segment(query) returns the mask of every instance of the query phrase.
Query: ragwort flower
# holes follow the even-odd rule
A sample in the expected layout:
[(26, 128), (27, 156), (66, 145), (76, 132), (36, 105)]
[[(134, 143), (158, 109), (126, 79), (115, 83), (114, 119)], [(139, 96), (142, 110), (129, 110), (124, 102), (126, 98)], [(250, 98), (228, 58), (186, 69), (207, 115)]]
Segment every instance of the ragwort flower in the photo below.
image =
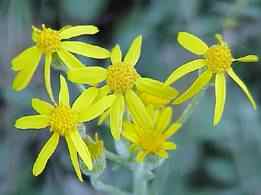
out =
[(219, 42), (209, 47), (201, 40), (197, 37), (191, 34), (184, 32), (180, 32), (178, 35), (178, 41), (184, 48), (193, 53), (200, 56), (201, 58), (187, 63), (176, 69), (169, 77), (164, 84), (169, 85), (173, 83), (185, 75), (201, 68), (205, 68), (203, 73), (194, 81), (192, 85), (175, 100), (173, 104), (179, 104), (184, 102), (189, 99), (195, 95), (211, 81), (214, 75), (215, 77), (215, 98), (216, 96), (215, 108), (213, 124), (217, 125), (221, 119), (223, 114), (226, 96), (226, 73), (236, 82), (243, 91), (248, 98), (254, 109), (256, 109), (256, 104), (246, 86), (233, 70), (232, 65), (233, 62), (257, 62), (259, 58), (255, 55), (249, 55), (235, 59), (233, 57), (230, 49), (227, 43), (223, 39), (223, 37), (219, 34), (215, 35), (218, 41)]
[(168, 140), (181, 126), (181, 124), (175, 122), (171, 124), (172, 116), (172, 111), (170, 107), (165, 108), (160, 110), (155, 110), (152, 112), (149, 111), (152, 118), (154, 122), (153, 127), (149, 129), (143, 125), (142, 126), (134, 122), (124, 122), (123, 129), (123, 137), (130, 141), (131, 145), (130, 149), (136, 153), (137, 153), (136, 160), (141, 163), (147, 155), (156, 155), (162, 158), (167, 158), (168, 156), (167, 150), (176, 150), (176, 145)]
[(93, 45), (77, 41), (69, 41), (65, 40), (82, 35), (92, 35), (98, 33), (98, 27), (91, 25), (67, 26), (59, 30), (54, 30), (50, 28), (45, 27), (45, 25), (42, 25), (42, 29), (39, 29), (33, 26), (32, 39), (35, 43), (35, 45), (27, 49), (20, 54), (12, 60), (12, 69), (18, 72), (13, 82), (13, 89), (17, 91), (23, 90), (29, 83), (40, 62), (42, 55), (45, 55), (44, 74), (45, 85), (49, 96), (54, 102), (51, 86), (51, 82), (50, 73), (53, 54), (58, 54), (59, 57), (69, 69), (83, 67), (83, 65), (72, 53), (78, 54), (83, 56), (101, 59), (109, 57), (110, 53), (106, 49)]
[(84, 163), (89, 169), (93, 169), (92, 158), (88, 148), (82, 139), (77, 129), (79, 124), (94, 119), (105, 111), (112, 103), (114, 99), (114, 95), (107, 96), (96, 100), (99, 92), (96, 88), (90, 88), (84, 91), (76, 100), (71, 107), (70, 105), (68, 88), (65, 79), (61, 75), (60, 81), (59, 104), (52, 105), (40, 99), (32, 99), (32, 106), (35, 111), (39, 113), (38, 115), (25, 116), (17, 120), (15, 126), (20, 129), (39, 129), (49, 127), (50, 129), (51, 136), (43, 147), (36, 160), (33, 167), (33, 175), (37, 176), (43, 172), (48, 160), (54, 152), (61, 136), (65, 138), (68, 148), (71, 160), (76, 173), (80, 181), (83, 181), (79, 166), (78, 155), (80, 156)]
[(70, 70), (68, 73), (68, 77), (72, 82), (94, 85), (105, 81), (105, 85), (102, 89), (107, 89), (107, 93), (112, 93), (116, 95), (116, 98), (109, 111), (105, 113), (103, 118), (110, 117), (110, 126), (112, 135), (115, 139), (119, 139), (122, 131), (123, 116), (125, 111), (128, 110), (136, 122), (144, 125), (152, 129), (152, 122), (141, 99), (137, 94), (135, 89), (137, 89), (141, 92), (145, 92), (154, 95), (158, 95), (164, 97), (173, 98), (177, 96), (178, 91), (156, 80), (141, 77), (136, 71), (135, 66), (139, 59), (141, 54), (142, 36), (139, 36), (134, 39), (123, 61), (120, 46), (116, 45), (112, 50), (111, 57), (111, 65), (107, 69), (100, 67), (88, 67)]

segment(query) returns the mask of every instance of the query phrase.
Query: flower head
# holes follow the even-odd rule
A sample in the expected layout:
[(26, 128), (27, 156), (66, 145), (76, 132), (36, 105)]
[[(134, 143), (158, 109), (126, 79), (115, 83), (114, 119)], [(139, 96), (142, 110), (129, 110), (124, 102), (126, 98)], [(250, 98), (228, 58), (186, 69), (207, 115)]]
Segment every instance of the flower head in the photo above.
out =
[(249, 100), (255, 110), (256, 108), (256, 104), (246, 86), (233, 70), (232, 65), (233, 62), (257, 62), (259, 58), (255, 55), (249, 55), (236, 59), (234, 58), (228, 45), (223, 39), (223, 37), (219, 34), (216, 35), (217, 43), (209, 47), (201, 40), (197, 37), (191, 34), (184, 32), (180, 32), (178, 35), (178, 41), (184, 48), (193, 53), (200, 56), (201, 58), (187, 63), (176, 69), (168, 78), (165, 83), (166, 85), (170, 85), (185, 75), (192, 72), (203, 68), (203, 73), (199, 75), (199, 76), (188, 89), (179, 96), (174, 102), (174, 104), (179, 104), (184, 102), (188, 100), (195, 95), (210, 82), (213, 77), (215, 77), (215, 94), (216, 98), (215, 109), (213, 120), (213, 124), (216, 125), (220, 122), (224, 109), (225, 102), (226, 96), (226, 79), (225, 75), (228, 74), (239, 86), (243, 91)]
[(124, 122), (123, 137), (132, 143), (131, 150), (137, 153), (136, 160), (139, 162), (143, 161), (147, 155), (156, 155), (162, 158), (167, 158), (168, 156), (167, 150), (175, 150), (177, 145), (167, 140), (181, 127), (181, 123), (174, 123), (170, 124), (172, 117), (172, 111), (170, 107), (167, 107), (161, 110), (155, 110), (151, 112), (151, 116), (155, 122), (150, 130), (145, 126), (141, 126), (133, 122)]
[(80, 123), (92, 120), (104, 112), (112, 103), (115, 97), (112, 95), (97, 99), (98, 94), (98, 90), (92, 87), (84, 91), (75, 101), (72, 106), (70, 106), (69, 95), (67, 84), (64, 78), (61, 75), (60, 80), (59, 102), (53, 105), (39, 99), (32, 99), (32, 106), (35, 111), (39, 113), (38, 115), (25, 116), (17, 120), (15, 126), (20, 129), (39, 129), (49, 127), (50, 129), (51, 136), (42, 149), (35, 162), (33, 168), (33, 175), (37, 176), (43, 172), (48, 160), (54, 152), (58, 144), (60, 136), (64, 137), (67, 143), (72, 163), (79, 180), (82, 181), (82, 176), (80, 170), (77, 156), (80, 156), (86, 166), (90, 169), (93, 167), (91, 155), (88, 148), (82, 139), (77, 129)]
[(175, 89), (165, 85), (158, 81), (148, 78), (141, 77), (135, 68), (135, 66), (139, 59), (141, 54), (142, 36), (137, 36), (133, 41), (124, 59), (122, 61), (122, 53), (118, 44), (112, 49), (111, 58), (111, 65), (107, 69), (99, 67), (88, 67), (70, 70), (68, 73), (68, 77), (72, 82), (94, 85), (105, 81), (105, 87), (107, 90), (106, 94), (111, 93), (116, 95), (116, 98), (109, 111), (104, 116), (109, 116), (110, 120), (111, 133), (115, 139), (119, 139), (122, 131), (122, 124), (125, 111), (128, 110), (137, 123), (146, 125), (148, 128), (152, 128), (152, 122), (145, 108), (144, 104), (139, 96), (136, 92), (136, 90), (158, 96), (172, 98), (176, 97), (178, 93)]
[(94, 26), (90, 25), (67, 26), (59, 30), (55, 30), (42, 25), (42, 29), (39, 29), (33, 26), (32, 38), (35, 43), (35, 45), (27, 49), (17, 56), (12, 60), (12, 69), (17, 72), (17, 74), (13, 82), (13, 89), (19, 91), (24, 89), (28, 85), (31, 80), (33, 75), (37, 68), (43, 55), (45, 56), (44, 74), (45, 86), (50, 97), (54, 101), (51, 85), (50, 72), (53, 54), (58, 54), (58, 56), (66, 66), (68, 69), (74, 68), (85, 67), (72, 53), (78, 54), (83, 56), (101, 59), (110, 57), (110, 53), (106, 49), (93, 45), (77, 41), (67, 41), (67, 39), (83, 35), (92, 35), (98, 33), (98, 28)]

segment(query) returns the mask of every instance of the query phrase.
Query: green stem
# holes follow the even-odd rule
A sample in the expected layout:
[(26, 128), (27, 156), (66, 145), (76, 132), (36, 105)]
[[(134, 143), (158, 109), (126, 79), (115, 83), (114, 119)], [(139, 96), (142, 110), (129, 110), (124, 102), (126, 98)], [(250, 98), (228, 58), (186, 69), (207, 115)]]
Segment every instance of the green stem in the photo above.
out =
[(145, 172), (144, 165), (145, 164), (140, 164), (134, 172), (133, 170), (133, 195), (147, 195), (148, 193), (148, 186)]

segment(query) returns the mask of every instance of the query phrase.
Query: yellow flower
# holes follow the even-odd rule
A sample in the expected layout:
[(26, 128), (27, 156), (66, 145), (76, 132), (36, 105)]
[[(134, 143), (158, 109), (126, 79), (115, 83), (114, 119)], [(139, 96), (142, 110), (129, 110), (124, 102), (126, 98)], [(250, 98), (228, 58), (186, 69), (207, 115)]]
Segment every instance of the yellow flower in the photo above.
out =
[(54, 152), (58, 144), (60, 136), (64, 136), (66, 140), (72, 163), (76, 173), (80, 181), (83, 181), (79, 166), (77, 154), (78, 154), (89, 169), (92, 169), (93, 166), (89, 150), (82, 139), (77, 129), (80, 123), (92, 120), (101, 114), (111, 105), (114, 100), (114, 95), (103, 97), (96, 101), (96, 98), (98, 94), (98, 90), (93, 87), (86, 90), (78, 97), (71, 107), (70, 104), (68, 87), (64, 77), (60, 76), (60, 81), (59, 104), (52, 105), (40, 99), (32, 99), (32, 107), (40, 114), (35, 115), (25, 116), (16, 121), (15, 127), (21, 129), (39, 129), (49, 127), (50, 129), (51, 137), (50, 138), (43, 147), (36, 160), (33, 167), (33, 175), (37, 176), (43, 172), (48, 160)]
[(88, 67), (70, 70), (68, 73), (69, 80), (78, 83), (82, 83), (91, 85), (95, 85), (104, 81), (105, 81), (105, 85), (102, 89), (107, 89), (107, 93), (112, 93), (116, 95), (116, 98), (109, 111), (105, 113), (103, 118), (110, 117), (110, 126), (112, 135), (115, 139), (119, 139), (121, 134), (122, 128), (123, 116), (125, 111), (128, 110), (137, 123), (146, 125), (148, 128), (152, 128), (152, 122), (148, 114), (142, 101), (135, 91), (137, 89), (142, 92), (146, 92), (152, 95), (158, 95), (164, 97), (173, 98), (177, 96), (178, 92), (174, 89), (158, 81), (148, 78), (141, 77), (136, 71), (135, 66), (139, 59), (141, 54), (142, 36), (138, 36), (133, 41), (123, 61), (120, 46), (116, 45), (112, 50), (111, 57), (111, 64), (107, 69), (100, 67)]
[(216, 35), (218, 42), (210, 47), (209, 47), (201, 40), (197, 37), (193, 35), (186, 32), (180, 32), (178, 35), (178, 41), (184, 48), (193, 53), (200, 56), (201, 58), (187, 63), (176, 69), (168, 78), (165, 83), (167, 85), (171, 84), (185, 75), (199, 69), (204, 68), (204, 72), (195, 80), (191, 86), (174, 101), (174, 104), (179, 104), (189, 99), (195, 95), (210, 82), (214, 75), (215, 77), (215, 94), (216, 98), (213, 124), (217, 125), (221, 119), (223, 114), (226, 96), (226, 73), (236, 82), (243, 91), (248, 98), (254, 109), (256, 109), (256, 104), (246, 86), (233, 70), (232, 65), (233, 62), (257, 62), (259, 58), (255, 55), (249, 55), (235, 59), (232, 55), (231, 51), (227, 43), (223, 39), (223, 37), (219, 34)]
[(84, 67), (83, 65), (72, 53), (94, 58), (105, 58), (109, 57), (110, 53), (105, 49), (100, 47), (85, 43), (77, 41), (64, 41), (67, 39), (82, 35), (92, 35), (97, 33), (99, 29), (95, 26), (89, 25), (67, 26), (57, 31), (50, 28), (45, 27), (43, 24), (41, 30), (33, 26), (32, 38), (35, 43), (35, 45), (27, 49), (20, 54), (12, 60), (12, 69), (18, 72), (13, 82), (13, 89), (17, 91), (23, 90), (29, 83), (40, 62), (42, 55), (45, 55), (44, 74), (45, 85), (49, 96), (54, 101), (51, 85), (50, 73), (53, 54), (58, 54), (59, 57), (69, 69), (74, 68)]
[(132, 143), (131, 150), (137, 152), (136, 160), (141, 163), (147, 155), (156, 155), (162, 158), (167, 158), (168, 156), (167, 150), (176, 150), (176, 145), (167, 139), (172, 136), (182, 125), (179, 123), (174, 123), (170, 124), (172, 119), (172, 111), (170, 107), (165, 108), (160, 110), (155, 110), (152, 112), (150, 112), (150, 115), (155, 122), (150, 130), (144, 125), (141, 126), (134, 122), (124, 122), (123, 137)]

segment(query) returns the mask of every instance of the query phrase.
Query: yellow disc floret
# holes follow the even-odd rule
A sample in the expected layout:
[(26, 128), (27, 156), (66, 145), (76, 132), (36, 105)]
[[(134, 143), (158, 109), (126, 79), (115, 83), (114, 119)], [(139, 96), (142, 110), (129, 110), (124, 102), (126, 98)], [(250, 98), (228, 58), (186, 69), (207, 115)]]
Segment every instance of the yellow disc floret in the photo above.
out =
[(107, 83), (111, 90), (115, 91), (116, 92), (126, 92), (126, 90), (131, 89), (134, 85), (136, 80), (138, 79), (139, 75), (136, 71), (134, 67), (130, 65), (122, 63), (118, 63), (120, 64), (114, 64), (109, 66), (108, 68)]
[(230, 68), (232, 63), (232, 55), (229, 47), (225, 44), (216, 44), (209, 48), (206, 53), (206, 57), (207, 63), (209, 70), (215, 73), (220, 72), (222, 72)]
[(59, 32), (51, 29), (50, 28), (46, 28), (43, 24), (42, 30), (38, 32), (38, 34), (36, 40), (36, 44), (39, 49), (44, 53), (51, 53), (57, 50), (60, 46), (60, 39)]
[(51, 131), (53, 131), (59, 133), (60, 135), (64, 135), (69, 132), (76, 129), (77, 125), (77, 114), (71, 110), (71, 108), (67, 106), (62, 105), (58, 105), (53, 111), (50, 116), (50, 123)]

